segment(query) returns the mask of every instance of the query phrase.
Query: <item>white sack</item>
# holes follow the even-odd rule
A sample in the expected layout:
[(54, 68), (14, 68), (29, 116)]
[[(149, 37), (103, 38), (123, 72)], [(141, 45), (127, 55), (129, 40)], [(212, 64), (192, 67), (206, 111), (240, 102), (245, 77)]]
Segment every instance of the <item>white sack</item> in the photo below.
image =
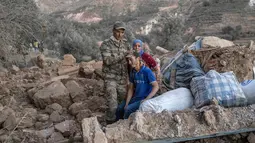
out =
[(146, 101), (141, 104), (139, 110), (143, 112), (152, 112), (159, 113), (163, 111), (164, 110), (170, 111), (183, 110), (189, 108), (193, 106), (193, 97), (189, 89), (185, 88), (177, 88), (179, 89), (172, 90), (165, 93), (159, 96)]
[(249, 105), (251, 104), (255, 104), (255, 80), (247, 80), (241, 83), (241, 87), (247, 99)]

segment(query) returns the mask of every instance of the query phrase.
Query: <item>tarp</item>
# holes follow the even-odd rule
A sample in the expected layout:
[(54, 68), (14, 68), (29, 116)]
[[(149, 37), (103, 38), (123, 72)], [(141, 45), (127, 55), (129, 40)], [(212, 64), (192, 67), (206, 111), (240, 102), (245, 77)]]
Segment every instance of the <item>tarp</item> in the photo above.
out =
[(166, 69), (162, 74), (163, 75), (163, 79), (162, 81), (163, 83), (169, 90), (178, 88), (182, 87), (190, 89), (190, 83), (193, 77), (202, 76), (205, 74), (201, 68), (199, 63), (195, 57), (192, 54), (188, 53), (184, 53), (186, 54), (182, 54), (177, 60), (173, 62), (173, 64)]

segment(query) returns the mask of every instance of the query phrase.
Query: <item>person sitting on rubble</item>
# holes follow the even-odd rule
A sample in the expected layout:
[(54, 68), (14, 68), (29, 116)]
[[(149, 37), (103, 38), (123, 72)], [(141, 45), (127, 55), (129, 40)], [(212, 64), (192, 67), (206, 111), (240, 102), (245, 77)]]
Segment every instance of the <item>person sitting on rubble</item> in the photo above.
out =
[(151, 69), (147, 67), (143, 64), (139, 55), (139, 53), (135, 52), (131, 55), (128, 55), (127, 58), (129, 64), (132, 68), (130, 73), (129, 76), (129, 81), (128, 92), (126, 100), (122, 101), (122, 102), (118, 107), (116, 111), (116, 122), (120, 119), (127, 119), (131, 113), (132, 113), (139, 109), (140, 104), (145, 101), (151, 98), (155, 95), (159, 88), (156, 78), (154, 74)]
[(149, 54), (145, 52), (144, 51), (142, 47), (143, 46), (143, 42), (141, 40), (137, 39), (136, 38), (133, 42), (133, 50), (134, 50), (139, 53), (139, 55), (141, 58), (144, 64), (152, 70), (155, 74), (157, 81), (160, 85), (161, 81), (161, 79), (160, 74), (161, 76), (160, 69), (160, 63), (156, 63), (158, 62)]

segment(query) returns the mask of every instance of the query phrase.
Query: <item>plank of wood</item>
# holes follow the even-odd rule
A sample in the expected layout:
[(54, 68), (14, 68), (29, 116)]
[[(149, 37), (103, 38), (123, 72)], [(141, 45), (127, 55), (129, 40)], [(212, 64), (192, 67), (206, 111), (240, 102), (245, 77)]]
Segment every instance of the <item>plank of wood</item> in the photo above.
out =
[(159, 46), (157, 46), (156, 49), (158, 52), (165, 54), (169, 52), (169, 50), (167, 50)]
[(75, 66), (73, 67), (63, 68), (59, 68), (58, 70), (58, 74), (59, 76), (63, 75), (77, 71), (79, 71), (80, 66), (79, 68), (79, 66)]

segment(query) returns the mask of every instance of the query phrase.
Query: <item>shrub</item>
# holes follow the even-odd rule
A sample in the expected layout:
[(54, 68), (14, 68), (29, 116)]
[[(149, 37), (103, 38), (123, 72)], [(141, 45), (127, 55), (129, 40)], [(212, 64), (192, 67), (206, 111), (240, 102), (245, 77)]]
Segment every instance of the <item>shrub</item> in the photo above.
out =
[(232, 28), (234, 27), (228, 26), (222, 28), (222, 33), (226, 35), (229, 35), (227, 36), (226, 36), (228, 40), (235, 40), (240, 38), (242, 31), (242, 27), (243, 26), (239, 25), (234, 28), (236, 29)]
[(169, 50), (178, 49), (182, 48), (183, 44), (184, 45), (182, 37), (183, 36), (184, 28), (184, 23), (183, 18), (179, 16), (175, 17), (168, 13), (165, 13), (160, 20), (161, 21), (160, 23), (162, 24), (158, 24), (154, 25), (153, 29), (149, 36), (150, 36), (151, 42), (152, 47), (160, 46), (165, 48)]

